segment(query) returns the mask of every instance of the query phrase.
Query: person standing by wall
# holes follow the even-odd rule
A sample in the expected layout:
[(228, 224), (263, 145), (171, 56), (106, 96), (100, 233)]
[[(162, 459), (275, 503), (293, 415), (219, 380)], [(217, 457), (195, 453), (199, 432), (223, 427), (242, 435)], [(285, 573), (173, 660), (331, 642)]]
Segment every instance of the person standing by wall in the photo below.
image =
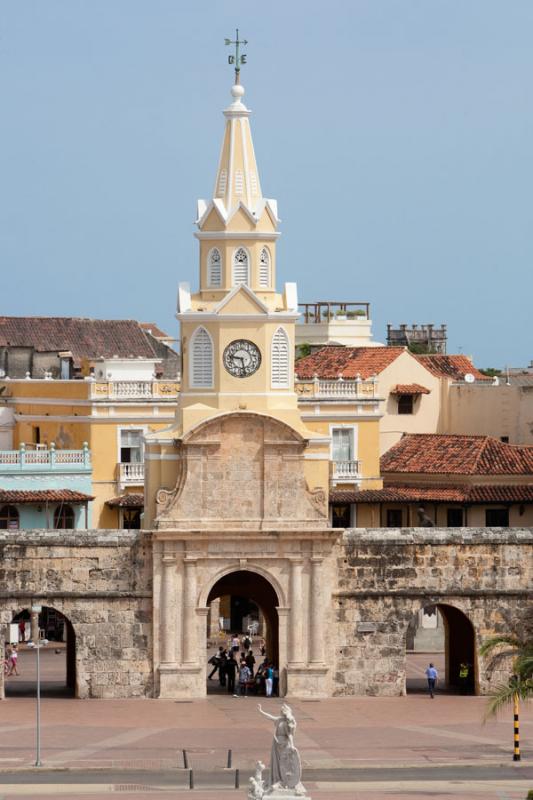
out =
[(433, 699), (438, 680), (438, 671), (431, 662), (425, 672), (427, 679), (428, 685), (428, 689), (431, 699)]

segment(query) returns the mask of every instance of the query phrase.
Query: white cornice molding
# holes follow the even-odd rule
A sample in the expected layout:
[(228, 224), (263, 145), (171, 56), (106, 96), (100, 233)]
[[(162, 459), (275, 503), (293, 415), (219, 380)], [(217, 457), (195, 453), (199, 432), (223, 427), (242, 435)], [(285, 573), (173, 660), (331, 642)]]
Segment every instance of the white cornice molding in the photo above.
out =
[(301, 315), (293, 312), (270, 312), (267, 314), (218, 314), (211, 312), (198, 312), (192, 312), (178, 313), (174, 316), (181, 322), (194, 322), (198, 324), (205, 322), (221, 322), (225, 321), (238, 322), (266, 322), (295, 321), (299, 319)]
[(69, 422), (89, 424), (105, 424), (109, 425), (122, 424), (139, 424), (144, 423), (152, 425), (175, 420), (175, 414), (159, 414), (155, 416), (140, 415), (136, 416), (122, 416), (114, 415), (98, 416), (76, 415), (36, 415), (15, 413), (15, 420), (18, 422)]
[(281, 233), (276, 231), (272, 232), (251, 231), (245, 232), (217, 231), (197, 231), (193, 233), (197, 239), (202, 240), (231, 239), (240, 240), (260, 240), (271, 241), (275, 240), (281, 236)]

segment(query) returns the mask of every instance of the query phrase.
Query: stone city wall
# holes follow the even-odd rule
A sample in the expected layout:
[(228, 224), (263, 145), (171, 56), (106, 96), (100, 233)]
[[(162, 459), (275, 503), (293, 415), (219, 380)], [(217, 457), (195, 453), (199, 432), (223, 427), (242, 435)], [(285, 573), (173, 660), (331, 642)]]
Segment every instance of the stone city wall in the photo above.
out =
[[(337, 583), (333, 597), (337, 644), (335, 656), (334, 695), (399, 695), (405, 693), (406, 634), (421, 609), (429, 604), (442, 604), (462, 611), (471, 622), (474, 630), (476, 690), (485, 694), (491, 686), (485, 665), (477, 654), (480, 644), (488, 637), (506, 629), (505, 614), (515, 617), (531, 603), (533, 588), (532, 529), (419, 529), (394, 530), (382, 529), (355, 529), (346, 531), (337, 548)], [(449, 642), (464, 636), (464, 631), (455, 632), (450, 624)], [(504, 675), (495, 672), (491, 678), (496, 684)]]
[(139, 531), (113, 530), (66, 531), (25, 530), (0, 533), (0, 625), (4, 628), (12, 619), (14, 614), (35, 604), (52, 607), (65, 615), (74, 628), (76, 647), (76, 697), (111, 697), (152, 696), (153, 687), (152, 666), (152, 574), (150, 534)]

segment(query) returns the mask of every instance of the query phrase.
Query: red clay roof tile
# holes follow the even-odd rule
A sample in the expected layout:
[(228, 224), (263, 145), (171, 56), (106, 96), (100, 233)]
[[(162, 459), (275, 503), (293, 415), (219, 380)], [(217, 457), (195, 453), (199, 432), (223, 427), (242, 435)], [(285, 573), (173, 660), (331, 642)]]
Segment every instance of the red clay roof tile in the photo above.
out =
[(0, 492), (0, 503), (21, 503), (19, 504), (30, 503), (63, 502), (78, 502), (92, 501), (94, 497), (81, 492), (68, 489), (52, 490), (2, 490)]
[(359, 377), (366, 379), (381, 372), (406, 350), (402, 347), (361, 347), (357, 348), (329, 345), (297, 361), (295, 367), (296, 376), (301, 379), (312, 379), (316, 375), (321, 379), (336, 379), (341, 375), (346, 379)]
[(404, 434), (401, 440), (381, 457), (381, 474), (394, 473), (415, 473), (476, 475), (533, 474), (533, 447), (506, 444), (496, 439), (485, 436), (428, 434)]
[(412, 384), (399, 384), (392, 389), (391, 393), (398, 395), (412, 395), (429, 394), (431, 390), (419, 384), (414, 383)]
[(476, 380), (492, 382), (492, 378), (487, 377), (476, 368), (468, 357), (464, 355), (448, 355), (444, 354), (422, 355), (415, 354), (415, 358), (436, 377), (450, 378), (454, 380), (464, 380), (464, 376), (469, 373), (473, 375)]

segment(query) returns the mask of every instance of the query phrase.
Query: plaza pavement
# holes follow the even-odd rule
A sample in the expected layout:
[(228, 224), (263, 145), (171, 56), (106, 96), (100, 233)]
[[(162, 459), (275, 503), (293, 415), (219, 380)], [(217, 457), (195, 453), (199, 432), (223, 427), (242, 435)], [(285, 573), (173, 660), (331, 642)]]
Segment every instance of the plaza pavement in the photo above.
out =
[[(85, 700), (46, 698), (42, 700), (42, 758), (45, 769), (71, 769), (49, 787), (32, 787), (30, 778), (22, 786), (0, 785), (0, 800), (11, 800), (17, 797), (97, 798), (119, 791), (122, 797), (153, 798), (169, 790), (157, 785), (157, 771), (183, 767), (182, 749), (187, 749), (190, 766), (196, 770), (224, 769), (228, 748), (233, 750), (233, 768), (250, 769), (259, 757), (268, 764), (273, 725), (257, 713), (258, 699), (265, 709), (275, 714), (282, 702), (277, 698), (237, 698), (217, 693), (202, 701), (180, 702), (165, 700)], [(498, 719), (483, 722), (487, 699), (440, 694), (433, 701), (423, 694), (411, 694), (406, 697), (384, 698), (338, 698), (316, 701), (292, 701), (298, 725), (296, 738), (304, 768), (326, 769), (440, 766), (445, 765), (512, 765), (512, 716), (510, 710)], [(478, 772), (468, 781), (430, 781), (413, 779), (412, 770), (406, 780), (343, 780), (306, 782), (314, 800), (385, 800), (407, 800), (411, 798), (524, 800), (533, 783), (527, 765), (533, 763), (533, 710), (524, 708), (521, 717), (523, 762), (516, 768), (516, 780), (479, 780)], [(0, 703), (0, 772), (27, 769), (35, 760), (35, 699), (25, 696), (8, 698)], [(129, 792), (127, 784), (108, 784), (103, 774), (97, 785), (81, 785), (76, 778), (77, 771), (102, 769), (151, 770), (154, 793), (142, 792), (140, 786)], [(195, 791), (191, 796), (198, 800), (227, 800), (246, 796), (245, 787), (237, 791)], [(31, 663), (26, 659), (19, 686), (27, 679), (31, 685)], [(46, 671), (49, 679), (55, 678), (54, 652), (45, 655), (52, 666)], [(422, 669), (425, 655), (413, 674)], [(169, 793), (183, 797), (183, 791)]]

